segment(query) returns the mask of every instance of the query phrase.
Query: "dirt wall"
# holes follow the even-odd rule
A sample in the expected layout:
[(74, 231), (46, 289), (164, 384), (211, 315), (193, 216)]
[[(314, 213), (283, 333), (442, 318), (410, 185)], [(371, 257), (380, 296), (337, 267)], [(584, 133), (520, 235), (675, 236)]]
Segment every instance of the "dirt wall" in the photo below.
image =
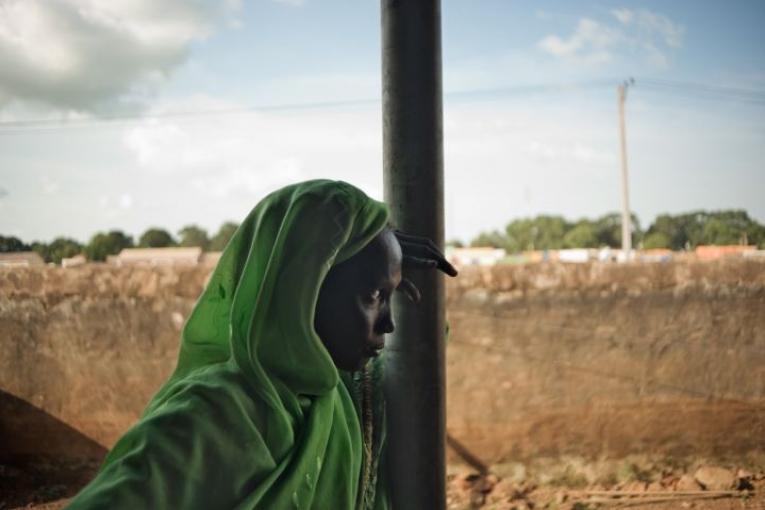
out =
[[(636, 452), (676, 455), (727, 456), (765, 449), (765, 263), (751, 260), (643, 265), (533, 265), (467, 269), (447, 286), (450, 336), (447, 352), (449, 433), (489, 463), (547, 455), (620, 456)], [(38, 454), (45, 436), (45, 449), (62, 455), (76, 455), (110, 446), (131, 423), (174, 366), (181, 326), (201, 290), (209, 268), (115, 268), (90, 264), (85, 267), (0, 270), (0, 453)]]

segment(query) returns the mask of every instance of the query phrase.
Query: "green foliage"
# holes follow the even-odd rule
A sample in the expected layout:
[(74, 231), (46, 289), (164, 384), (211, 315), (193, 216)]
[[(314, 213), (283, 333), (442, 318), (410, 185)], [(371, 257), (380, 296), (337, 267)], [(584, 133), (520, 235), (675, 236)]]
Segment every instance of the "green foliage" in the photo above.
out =
[(72, 257), (83, 252), (83, 246), (75, 240), (69, 238), (59, 237), (48, 244), (41, 242), (36, 242), (32, 243), (32, 249), (36, 252), (47, 262), (52, 262), (56, 264), (60, 264), (62, 259)]
[(709, 211), (697, 211), (676, 215), (665, 214), (658, 216), (647, 232), (646, 240), (649, 236), (662, 235), (668, 242), (666, 246), (674, 250), (687, 249), (692, 249), (699, 245), (755, 244), (761, 246), (765, 243), (765, 227), (749, 217), (746, 211), (741, 210)]
[(88, 259), (92, 261), (104, 261), (108, 255), (113, 255), (118, 253), (125, 248), (129, 248), (133, 246), (133, 241), (132, 237), (125, 235), (123, 232), (114, 230), (107, 233), (98, 233), (93, 236), (85, 248), (85, 252)]
[(646, 234), (643, 240), (642, 247), (645, 249), (654, 249), (669, 248), (671, 244), (670, 238), (666, 234), (662, 232), (654, 232)]
[[(668, 248), (675, 250), (692, 249), (699, 245), (719, 245), (742, 244), (756, 245), (765, 249), (765, 227), (752, 219), (742, 210), (713, 211), (698, 211), (676, 215), (663, 214), (659, 216), (646, 232), (641, 231), (638, 217), (632, 214), (632, 226), (633, 246), (642, 245), (645, 249)], [(559, 216), (544, 215), (516, 220), (508, 224), (504, 234), (496, 231), (482, 233), (470, 242), (472, 246), (493, 246), (507, 249), (511, 254), (523, 251), (569, 248), (596, 248), (608, 246), (614, 248), (621, 247), (621, 214), (610, 213), (594, 220), (584, 219), (572, 223)]]
[(540, 215), (535, 218), (526, 218), (513, 221), (506, 226), (506, 249), (511, 252), (517, 252), (533, 250), (559, 249), (563, 247), (563, 237), (569, 228), (568, 222), (561, 216)]
[(580, 220), (574, 227), (567, 231), (563, 238), (563, 246), (566, 248), (596, 248), (600, 245), (595, 224), (588, 220)]
[[(535, 250), (545, 250), (569, 248), (596, 248), (606, 246), (617, 247), (621, 246), (621, 215), (617, 213), (610, 213), (595, 220), (583, 219), (573, 223), (566, 220), (561, 216), (545, 215), (515, 220), (508, 224), (504, 234), (498, 232), (482, 233), (470, 243), (474, 246), (487, 245), (504, 248), (511, 253)], [(633, 236), (639, 238), (641, 234), (638, 217), (632, 214)]]
[(473, 247), (483, 247), (490, 246), (502, 248), (505, 248), (507, 241), (504, 235), (498, 231), (493, 231), (489, 232), (483, 232), (471, 241), (470, 246)]
[(175, 241), (170, 233), (163, 229), (155, 228), (150, 228), (143, 233), (139, 239), (138, 246), (144, 248), (161, 248), (175, 246)]
[(177, 231), (180, 238), (179, 245), (183, 247), (199, 247), (206, 251), (210, 242), (207, 231), (195, 225), (188, 225)]
[(225, 222), (220, 228), (210, 241), (209, 247), (211, 251), (222, 251), (228, 243), (231, 238), (236, 231), (239, 225), (233, 222)]
[[(609, 213), (597, 219), (595, 223), (599, 246), (608, 246), (613, 248), (617, 248), (621, 247), (621, 226), (622, 222), (620, 213)], [(632, 232), (632, 243), (634, 247), (642, 237), (642, 233), (639, 220), (635, 214), (631, 214)]]
[(23, 242), (19, 238), (12, 236), (0, 236), (0, 253), (7, 252), (15, 252), (28, 251), (32, 248)]

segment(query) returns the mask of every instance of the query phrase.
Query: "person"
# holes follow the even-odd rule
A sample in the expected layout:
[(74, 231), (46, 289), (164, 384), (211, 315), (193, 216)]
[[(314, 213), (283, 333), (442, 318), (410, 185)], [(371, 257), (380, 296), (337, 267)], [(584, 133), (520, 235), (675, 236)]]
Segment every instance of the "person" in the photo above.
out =
[(383, 337), (394, 330), (390, 296), (398, 289), (417, 302), (421, 294), (405, 275), (418, 268), (435, 268), (456, 276), (456, 272), (431, 241), (395, 231), (390, 227), (387, 208), (346, 182), (317, 180), (291, 185), (269, 195), (256, 206), (234, 234), (183, 329), (176, 370), (149, 403), (139, 422), (114, 445), (94, 479), (69, 503), (69, 509), (223, 509), (388, 508), (389, 502), (384, 477), (384, 403), (381, 395)]

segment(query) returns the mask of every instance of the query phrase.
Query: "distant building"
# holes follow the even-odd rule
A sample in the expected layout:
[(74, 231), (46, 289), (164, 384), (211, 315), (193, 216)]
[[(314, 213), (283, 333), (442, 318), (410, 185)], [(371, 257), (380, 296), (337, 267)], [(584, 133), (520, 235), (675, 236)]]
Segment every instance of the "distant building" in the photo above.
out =
[(740, 256), (744, 255), (748, 252), (753, 252), (757, 250), (757, 246), (737, 245), (721, 245), (719, 246), (709, 245), (707, 246), (697, 246), (695, 250), (696, 258), (700, 260), (714, 260), (726, 257), (735, 256)]
[(637, 253), (637, 260), (644, 262), (666, 262), (672, 260), (674, 256), (674, 251), (667, 249), (647, 249), (643, 250), (639, 250)]
[(448, 248), (446, 254), (447, 259), (453, 264), (459, 266), (475, 265), (484, 266), (489, 266), (494, 265), (501, 261), (506, 255), (506, 250), (492, 247), (468, 247), (466, 248)]
[(581, 248), (577, 249), (562, 249), (557, 251), (558, 255), (557, 259), (561, 262), (572, 263), (585, 263), (596, 257), (596, 250), (592, 250), (585, 248)]
[(79, 254), (72, 257), (66, 258), (62, 258), (61, 262), (61, 266), (65, 268), (72, 267), (81, 266), (79, 265), (84, 265), (87, 261), (86, 257), (82, 254)]
[(191, 266), (199, 264), (202, 258), (202, 249), (198, 247), (181, 248), (175, 247), (170, 248), (133, 248), (123, 249), (118, 255), (107, 258), (107, 262), (119, 267), (126, 266)]
[(17, 267), (27, 267), (44, 266), (45, 264), (44, 260), (38, 253), (31, 251), (27, 251), (23, 252), (16, 252), (0, 253), (0, 267), (12, 268)]

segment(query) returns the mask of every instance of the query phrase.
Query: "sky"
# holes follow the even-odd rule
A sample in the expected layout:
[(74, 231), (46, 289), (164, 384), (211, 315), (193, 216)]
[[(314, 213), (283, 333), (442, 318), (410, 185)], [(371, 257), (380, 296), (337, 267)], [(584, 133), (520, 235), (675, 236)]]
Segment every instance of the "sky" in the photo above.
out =
[[(109, 0), (0, 0), (0, 234), (47, 242), (60, 235), (86, 241), (96, 232), (118, 228), (137, 237), (150, 226), (175, 231), (195, 223), (214, 233), (224, 220), (240, 221), (266, 193), (292, 182), (321, 177), (346, 180), (382, 200), (380, 2), (370, 0)], [(446, 236), (467, 241), (484, 230), (501, 229), (511, 220), (546, 213), (574, 219), (599, 216), (620, 209), (620, 184), (617, 85), (630, 78), (626, 107), (630, 203), (645, 228), (660, 213), (742, 208), (765, 223), (765, 52), (765, 4), (761, 1), (582, 1), (442, 0)]]

